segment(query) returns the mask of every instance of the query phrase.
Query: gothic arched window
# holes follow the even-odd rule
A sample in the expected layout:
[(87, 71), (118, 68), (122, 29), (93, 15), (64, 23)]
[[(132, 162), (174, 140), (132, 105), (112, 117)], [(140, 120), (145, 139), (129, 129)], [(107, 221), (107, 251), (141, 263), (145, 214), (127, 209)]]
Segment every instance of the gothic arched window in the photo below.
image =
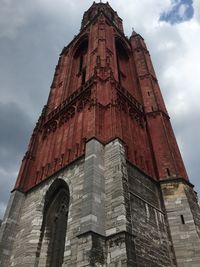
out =
[(128, 52), (126, 48), (126, 45), (120, 39), (116, 38), (115, 44), (116, 48), (116, 55), (117, 63), (118, 75), (118, 79), (119, 83), (123, 85), (123, 81), (127, 78), (129, 71), (129, 59)]
[(75, 55), (74, 53), (74, 58), (78, 60), (79, 64), (77, 65), (79, 65), (79, 69), (78, 70), (79, 74), (83, 74), (81, 73), (85, 70), (86, 64), (86, 56), (88, 48), (88, 40), (86, 39), (84, 39), (80, 44), (76, 50)]
[(40, 240), (37, 252), (38, 262), (46, 262), (45, 266), (52, 267), (61, 267), (63, 262), (63, 258), (65, 245), (65, 241), (67, 229), (67, 224), (69, 205), (69, 190), (67, 185), (62, 179), (57, 179), (51, 186), (48, 191), (45, 198), (43, 221), (41, 231)]
[(78, 41), (74, 48), (72, 60), (72, 65), (70, 79), (71, 80), (70, 85), (70, 94), (77, 90), (81, 85), (85, 84), (86, 80), (87, 59), (88, 43), (88, 38), (89, 37), (85, 36), (83, 38)]

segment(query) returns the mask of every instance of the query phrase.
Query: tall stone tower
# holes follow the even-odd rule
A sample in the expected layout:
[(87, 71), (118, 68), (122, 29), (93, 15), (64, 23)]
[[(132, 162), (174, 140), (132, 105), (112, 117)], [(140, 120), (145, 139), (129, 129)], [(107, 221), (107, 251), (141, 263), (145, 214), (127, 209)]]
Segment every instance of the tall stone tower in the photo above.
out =
[(68, 266), (72, 267), (91, 266), (130, 266), (146, 267), (200, 266), (200, 211), (195, 193), (188, 179), (176, 141), (147, 48), (142, 37), (134, 31), (129, 40), (124, 34), (122, 20), (108, 3), (94, 3), (84, 14), (79, 34), (62, 50), (55, 72), (48, 100), (34, 130), (6, 211), (0, 234), (0, 266), (40, 267), (45, 266), (53, 267)]

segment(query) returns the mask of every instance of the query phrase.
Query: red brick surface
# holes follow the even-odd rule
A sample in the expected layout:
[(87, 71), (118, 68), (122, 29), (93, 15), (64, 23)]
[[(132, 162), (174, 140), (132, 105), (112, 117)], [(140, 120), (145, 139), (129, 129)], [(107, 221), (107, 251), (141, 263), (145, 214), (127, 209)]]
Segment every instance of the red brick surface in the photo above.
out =
[(155, 179), (164, 179), (171, 175), (187, 179), (187, 176), (159, 87), (149, 54), (143, 39), (140, 35), (135, 34), (128, 40), (123, 33), (122, 21), (108, 4), (93, 4), (84, 15), (81, 31), (68, 46), (63, 49), (56, 69), (47, 104), (35, 128), (26, 154), (23, 160), (15, 187), (26, 191), (42, 181), (77, 158), (84, 155), (85, 142), (94, 136), (104, 144), (117, 137), (125, 143), (127, 159)]

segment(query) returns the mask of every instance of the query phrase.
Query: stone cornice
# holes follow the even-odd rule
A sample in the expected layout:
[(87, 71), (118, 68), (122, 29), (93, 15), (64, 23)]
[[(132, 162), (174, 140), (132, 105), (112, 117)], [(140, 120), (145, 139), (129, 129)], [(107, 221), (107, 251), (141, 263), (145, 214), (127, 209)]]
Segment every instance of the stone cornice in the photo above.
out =
[(144, 113), (147, 115), (145, 116), (153, 116), (154, 117), (161, 114), (167, 118), (169, 121), (170, 119), (170, 118), (168, 114), (163, 111), (158, 109), (158, 110), (153, 111)]
[(92, 76), (87, 82), (73, 93), (65, 100), (55, 109), (50, 113), (49, 113), (44, 121), (43, 126), (44, 126), (48, 123), (53, 120), (61, 113), (66, 109), (74, 102), (82, 97), (89, 88), (93, 85), (94, 81), (94, 76)]
[(173, 183), (183, 183), (188, 185), (193, 188), (195, 186), (187, 180), (182, 177), (168, 177), (170, 178), (166, 178), (162, 180), (158, 181), (162, 186), (162, 184)]

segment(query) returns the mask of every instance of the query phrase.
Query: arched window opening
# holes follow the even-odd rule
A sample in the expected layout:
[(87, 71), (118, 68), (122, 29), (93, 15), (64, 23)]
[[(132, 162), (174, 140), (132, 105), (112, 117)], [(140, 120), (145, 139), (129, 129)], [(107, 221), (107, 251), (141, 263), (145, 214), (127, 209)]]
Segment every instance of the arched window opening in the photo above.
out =
[(86, 70), (85, 68), (82, 72), (82, 78), (81, 85), (85, 84), (86, 76)]
[(40, 241), (38, 245), (37, 255), (38, 259), (38, 263), (46, 261), (46, 266), (51, 267), (61, 267), (63, 263), (63, 259), (64, 253), (65, 243), (67, 228), (67, 224), (69, 205), (69, 192), (68, 188), (66, 184), (62, 179), (57, 179), (52, 185), (48, 191), (45, 198), (43, 221), (41, 230)]
[(129, 62), (129, 58), (126, 46), (125, 45), (120, 39), (116, 39), (115, 45), (116, 47), (117, 66), (118, 72), (118, 80), (121, 85), (122, 83), (122, 81), (126, 79), (128, 72), (129, 65), (128, 67)]
[(128, 61), (129, 58), (128, 53), (126, 46), (121, 40), (117, 39), (116, 40), (116, 47), (117, 53), (120, 59), (127, 61)]
[(121, 85), (121, 73), (119, 59), (119, 57), (118, 50), (116, 54), (117, 60), (117, 64), (118, 76), (118, 80)]
[(88, 48), (88, 39), (84, 39), (79, 45), (75, 52), (74, 57), (76, 58), (80, 56), (82, 54), (88, 53), (87, 52)]
[(79, 73), (81, 73), (83, 66), (83, 54), (80, 55), (79, 69)]
[(86, 39), (84, 40), (83, 40), (81, 44), (78, 47), (74, 55), (75, 60), (78, 61), (79, 68), (78, 71), (78, 75), (82, 76), (81, 77), (81, 84), (83, 84), (85, 83), (86, 73), (86, 67), (87, 63), (86, 62), (86, 58), (88, 47), (88, 40)]

